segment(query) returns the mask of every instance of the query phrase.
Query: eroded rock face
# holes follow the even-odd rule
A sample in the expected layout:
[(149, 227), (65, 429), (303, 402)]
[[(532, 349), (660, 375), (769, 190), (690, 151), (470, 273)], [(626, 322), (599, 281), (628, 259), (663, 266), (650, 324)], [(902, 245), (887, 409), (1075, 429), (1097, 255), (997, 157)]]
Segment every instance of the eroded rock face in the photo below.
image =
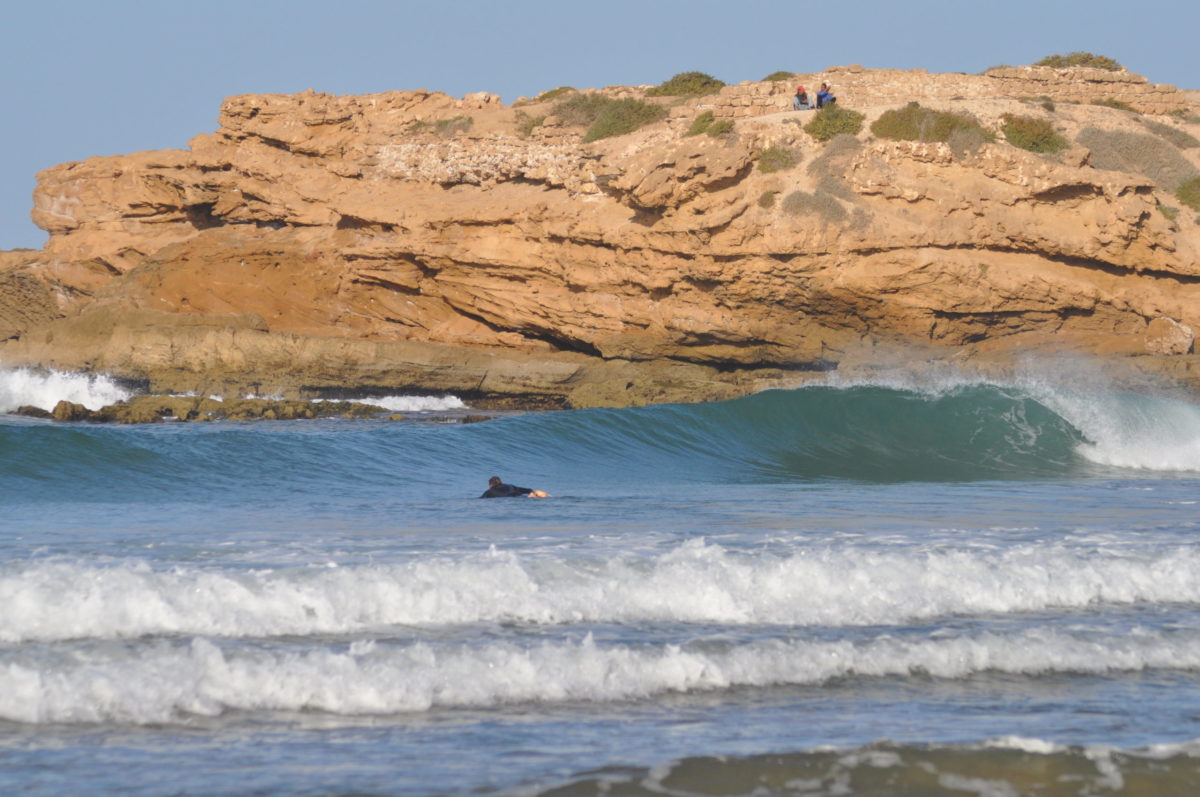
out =
[[(1185, 212), (1173, 220), (1158, 208), (1175, 200), (1146, 176), (1094, 169), (1081, 149), (1052, 160), (998, 142), (958, 155), (945, 145), (842, 138), (822, 145), (802, 130), (808, 115), (785, 113), (740, 120), (730, 136), (683, 135), (705, 98), (636, 133), (583, 145), (578, 130), (551, 123), (523, 135), (517, 113), (486, 94), (458, 100), (428, 91), (346, 97), (313, 94), (234, 97), (224, 103), (219, 131), (193, 139), (190, 150), (143, 153), (61, 165), (40, 174), (33, 218), (52, 235), (43, 253), (0, 272), (1, 362), (90, 368), (148, 381), (164, 389), (297, 389), (342, 385), (415, 386), (571, 406), (724, 397), (909, 348), (954, 357), (1065, 349), (1107, 355), (1186, 354), (1178, 333), (1155, 319), (1194, 329), (1200, 320), (1197, 223)], [(1072, 105), (1053, 118), (1066, 135), (1089, 125), (1140, 125), (1118, 110)], [(990, 98), (962, 106), (996, 127), (1003, 113), (1030, 113), (1028, 102)], [(772, 145), (796, 151), (801, 165), (770, 175), (755, 168), (760, 152)], [(855, 85), (869, 85), (871, 70), (862, 70)]]
[(1151, 320), (1147, 327), (1145, 335), (1145, 342), (1147, 350), (1155, 354), (1178, 355), (1192, 353), (1195, 337), (1194, 331), (1189, 327), (1167, 317), (1161, 317)]

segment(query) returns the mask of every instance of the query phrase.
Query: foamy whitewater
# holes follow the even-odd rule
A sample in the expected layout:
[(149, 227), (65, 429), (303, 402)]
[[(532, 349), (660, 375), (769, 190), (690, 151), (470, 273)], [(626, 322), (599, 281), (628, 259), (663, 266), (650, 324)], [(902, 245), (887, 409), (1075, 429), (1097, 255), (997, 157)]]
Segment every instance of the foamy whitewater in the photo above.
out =
[[(456, 397), (376, 396), (367, 400), (413, 419), (100, 426), (0, 415), (0, 792), (162, 794), (785, 794), (1168, 795), (1200, 793), (1200, 406), (1182, 400), (1019, 380), (1004, 385), (951, 377), (934, 384), (830, 384), (705, 405), (519, 414), (468, 425), (424, 421), (467, 409)], [(0, 369), (0, 410), (70, 400), (95, 408), (127, 395), (107, 379)], [(551, 492), (550, 500), (477, 500), (490, 475)]]
[(92, 410), (127, 399), (133, 394), (120, 387), (107, 376), (92, 376), (56, 371), (43, 372), (25, 368), (5, 369), (0, 364), (0, 413), (10, 413), (23, 406), (33, 406), (49, 411), (61, 400), (81, 404)]

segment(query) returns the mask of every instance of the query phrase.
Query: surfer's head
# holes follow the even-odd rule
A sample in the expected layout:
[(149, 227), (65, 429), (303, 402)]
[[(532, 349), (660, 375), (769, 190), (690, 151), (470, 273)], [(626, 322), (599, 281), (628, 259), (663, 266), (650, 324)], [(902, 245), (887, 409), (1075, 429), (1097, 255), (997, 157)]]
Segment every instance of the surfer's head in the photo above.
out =
[(496, 476), (491, 476), (488, 482), (489, 487), (494, 487), (502, 483), (500, 477)]

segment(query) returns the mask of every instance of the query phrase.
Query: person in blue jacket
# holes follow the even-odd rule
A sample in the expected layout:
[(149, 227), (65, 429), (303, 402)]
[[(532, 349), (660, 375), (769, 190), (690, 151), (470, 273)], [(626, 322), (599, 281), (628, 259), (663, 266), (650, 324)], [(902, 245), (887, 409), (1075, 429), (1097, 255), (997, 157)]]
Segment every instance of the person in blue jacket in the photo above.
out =
[(544, 498), (549, 496), (544, 491), (516, 486), (504, 483), (498, 476), (494, 476), (489, 479), (489, 488), (479, 498), (514, 497)]
[(831, 87), (826, 83), (822, 83), (819, 91), (816, 96), (816, 104), (818, 109), (822, 108), (827, 105), (836, 103), (836, 98), (833, 93)]

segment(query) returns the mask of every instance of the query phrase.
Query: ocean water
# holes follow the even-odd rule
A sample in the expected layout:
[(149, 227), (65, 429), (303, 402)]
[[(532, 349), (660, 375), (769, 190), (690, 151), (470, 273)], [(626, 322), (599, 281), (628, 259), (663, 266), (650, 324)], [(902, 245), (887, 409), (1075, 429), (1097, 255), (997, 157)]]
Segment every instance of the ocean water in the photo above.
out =
[[(958, 379), (932, 385), (828, 384), (711, 404), (519, 414), (471, 425), (444, 422), (461, 401), (386, 397), (391, 409), (413, 411), (407, 421), (319, 421), (99, 426), (0, 416), (0, 794), (777, 794), (1184, 795), (1200, 790), (1200, 406), (1164, 397)], [(0, 411), (67, 398), (97, 407), (123, 392), (109, 380), (0, 370)], [(491, 475), (551, 493), (551, 499), (476, 500)]]

